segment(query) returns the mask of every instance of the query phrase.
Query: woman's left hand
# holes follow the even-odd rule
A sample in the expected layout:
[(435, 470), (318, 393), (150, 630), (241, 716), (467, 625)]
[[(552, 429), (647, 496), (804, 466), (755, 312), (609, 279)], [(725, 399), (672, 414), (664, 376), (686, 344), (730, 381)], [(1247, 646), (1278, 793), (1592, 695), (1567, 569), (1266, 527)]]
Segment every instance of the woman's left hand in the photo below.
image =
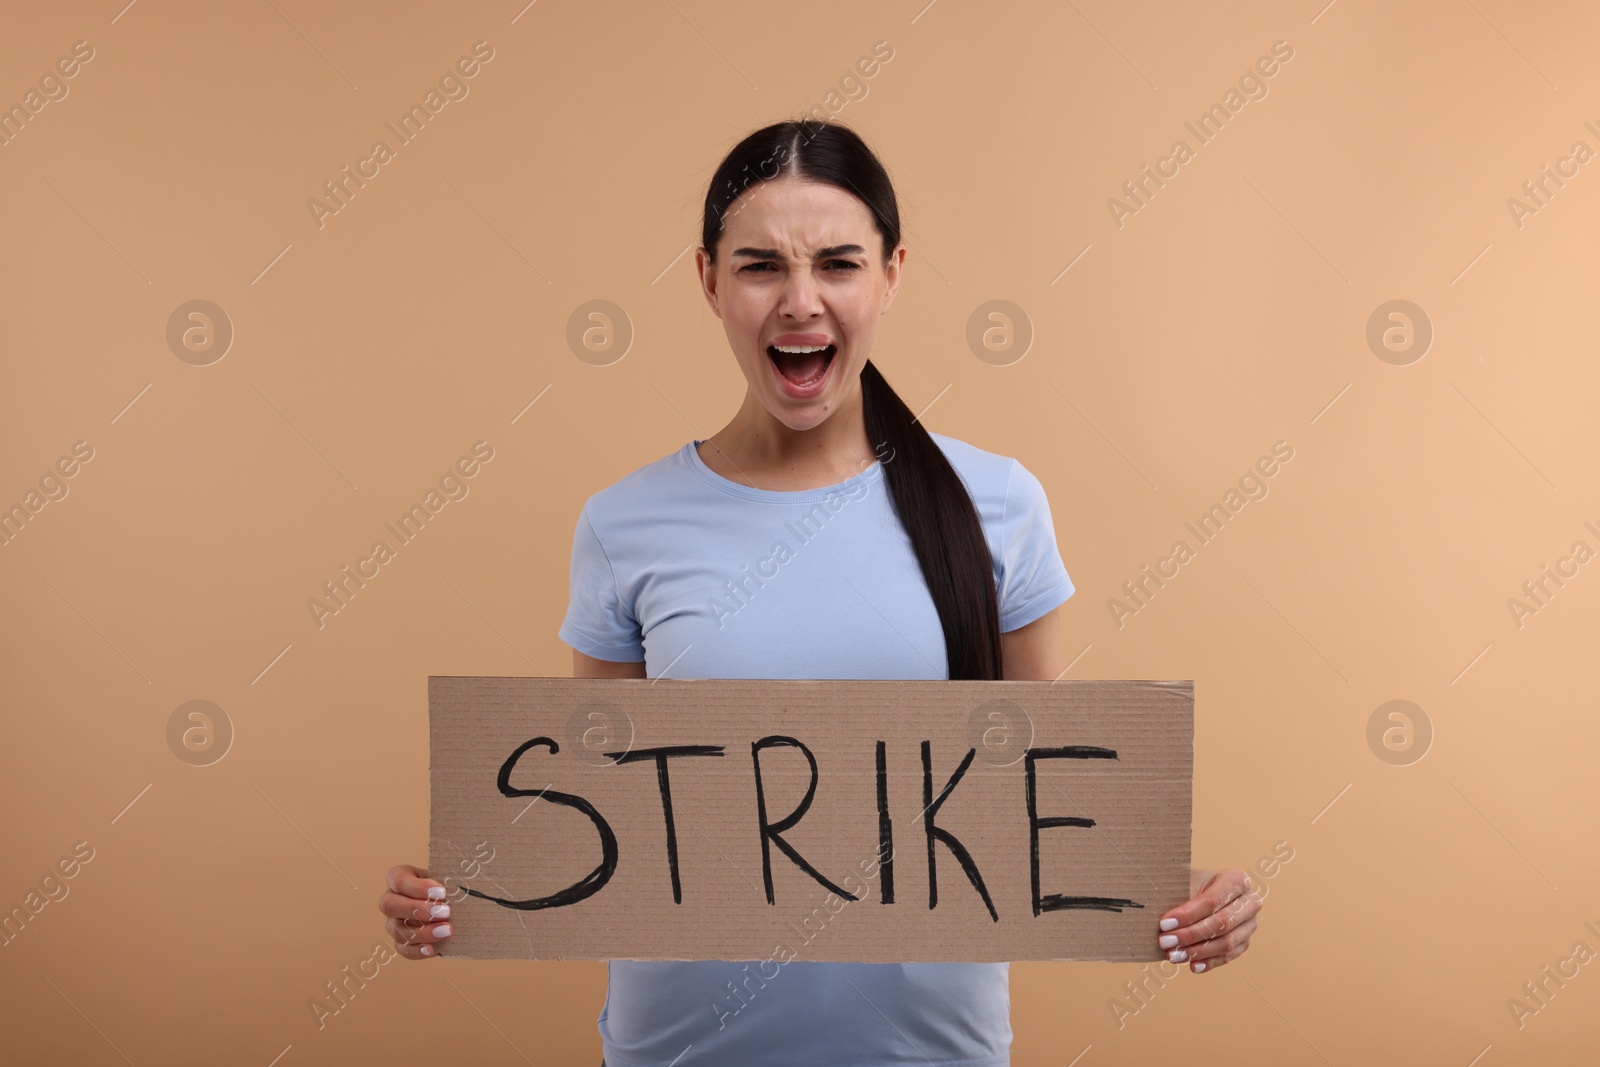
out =
[(1191, 869), (1191, 899), (1165, 913), (1161, 918), (1158, 946), (1166, 951), (1170, 963), (1188, 962), (1193, 973), (1208, 972), (1235, 959), (1247, 949), (1258, 924), (1263, 901), (1251, 888), (1248, 875), (1241, 869), (1209, 870)]

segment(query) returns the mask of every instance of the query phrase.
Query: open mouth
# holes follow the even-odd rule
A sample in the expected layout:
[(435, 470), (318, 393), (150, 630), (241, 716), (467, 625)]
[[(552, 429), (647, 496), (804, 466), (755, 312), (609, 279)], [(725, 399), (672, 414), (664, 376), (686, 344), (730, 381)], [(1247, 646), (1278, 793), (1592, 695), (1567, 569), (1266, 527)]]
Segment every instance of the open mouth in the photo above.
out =
[(823, 346), (768, 346), (766, 351), (780, 377), (787, 383), (797, 389), (806, 389), (818, 385), (826, 375), (836, 351), (835, 345)]

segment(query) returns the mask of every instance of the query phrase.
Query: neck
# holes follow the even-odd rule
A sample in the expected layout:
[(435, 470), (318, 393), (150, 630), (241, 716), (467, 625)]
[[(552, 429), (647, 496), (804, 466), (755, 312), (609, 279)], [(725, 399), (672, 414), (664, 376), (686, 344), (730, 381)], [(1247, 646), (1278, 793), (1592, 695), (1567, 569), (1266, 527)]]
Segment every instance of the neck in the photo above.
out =
[(706, 442), (750, 478), (830, 485), (853, 476), (877, 458), (867, 440), (859, 378), (839, 409), (811, 429), (796, 430), (779, 421), (748, 390), (739, 411), (731, 422)]

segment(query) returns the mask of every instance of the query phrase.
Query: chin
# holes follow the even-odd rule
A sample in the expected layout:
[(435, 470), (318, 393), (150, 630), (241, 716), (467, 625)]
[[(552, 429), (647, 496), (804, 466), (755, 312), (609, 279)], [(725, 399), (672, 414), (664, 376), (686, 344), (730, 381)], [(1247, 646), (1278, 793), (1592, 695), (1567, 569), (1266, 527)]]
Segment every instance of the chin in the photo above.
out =
[(814, 402), (801, 409), (783, 407), (776, 410), (769, 408), (769, 413), (778, 421), (796, 432), (803, 432), (813, 429), (825, 421), (833, 412), (819, 403)]

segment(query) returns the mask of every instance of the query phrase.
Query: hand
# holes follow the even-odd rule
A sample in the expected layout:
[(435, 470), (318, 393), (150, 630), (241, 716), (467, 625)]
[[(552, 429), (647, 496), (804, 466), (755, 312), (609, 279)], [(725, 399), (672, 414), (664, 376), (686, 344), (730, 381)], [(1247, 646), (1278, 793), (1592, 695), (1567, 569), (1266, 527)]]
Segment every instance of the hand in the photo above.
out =
[(401, 956), (411, 959), (434, 957), (438, 953), (433, 943), (451, 935), (451, 923), (438, 920), (449, 919), (450, 905), (446, 902), (447, 890), (442, 883), (429, 878), (427, 870), (408, 865), (397, 865), (388, 871), (386, 877), (387, 892), (380, 897), (377, 908), (387, 917), (387, 928)]
[(1248, 874), (1241, 869), (1209, 870), (1191, 869), (1191, 899), (1165, 913), (1161, 919), (1158, 946), (1167, 951), (1169, 962), (1180, 963), (1187, 960), (1193, 973), (1209, 972), (1235, 959), (1247, 949), (1258, 924), (1263, 901), (1251, 888)]

